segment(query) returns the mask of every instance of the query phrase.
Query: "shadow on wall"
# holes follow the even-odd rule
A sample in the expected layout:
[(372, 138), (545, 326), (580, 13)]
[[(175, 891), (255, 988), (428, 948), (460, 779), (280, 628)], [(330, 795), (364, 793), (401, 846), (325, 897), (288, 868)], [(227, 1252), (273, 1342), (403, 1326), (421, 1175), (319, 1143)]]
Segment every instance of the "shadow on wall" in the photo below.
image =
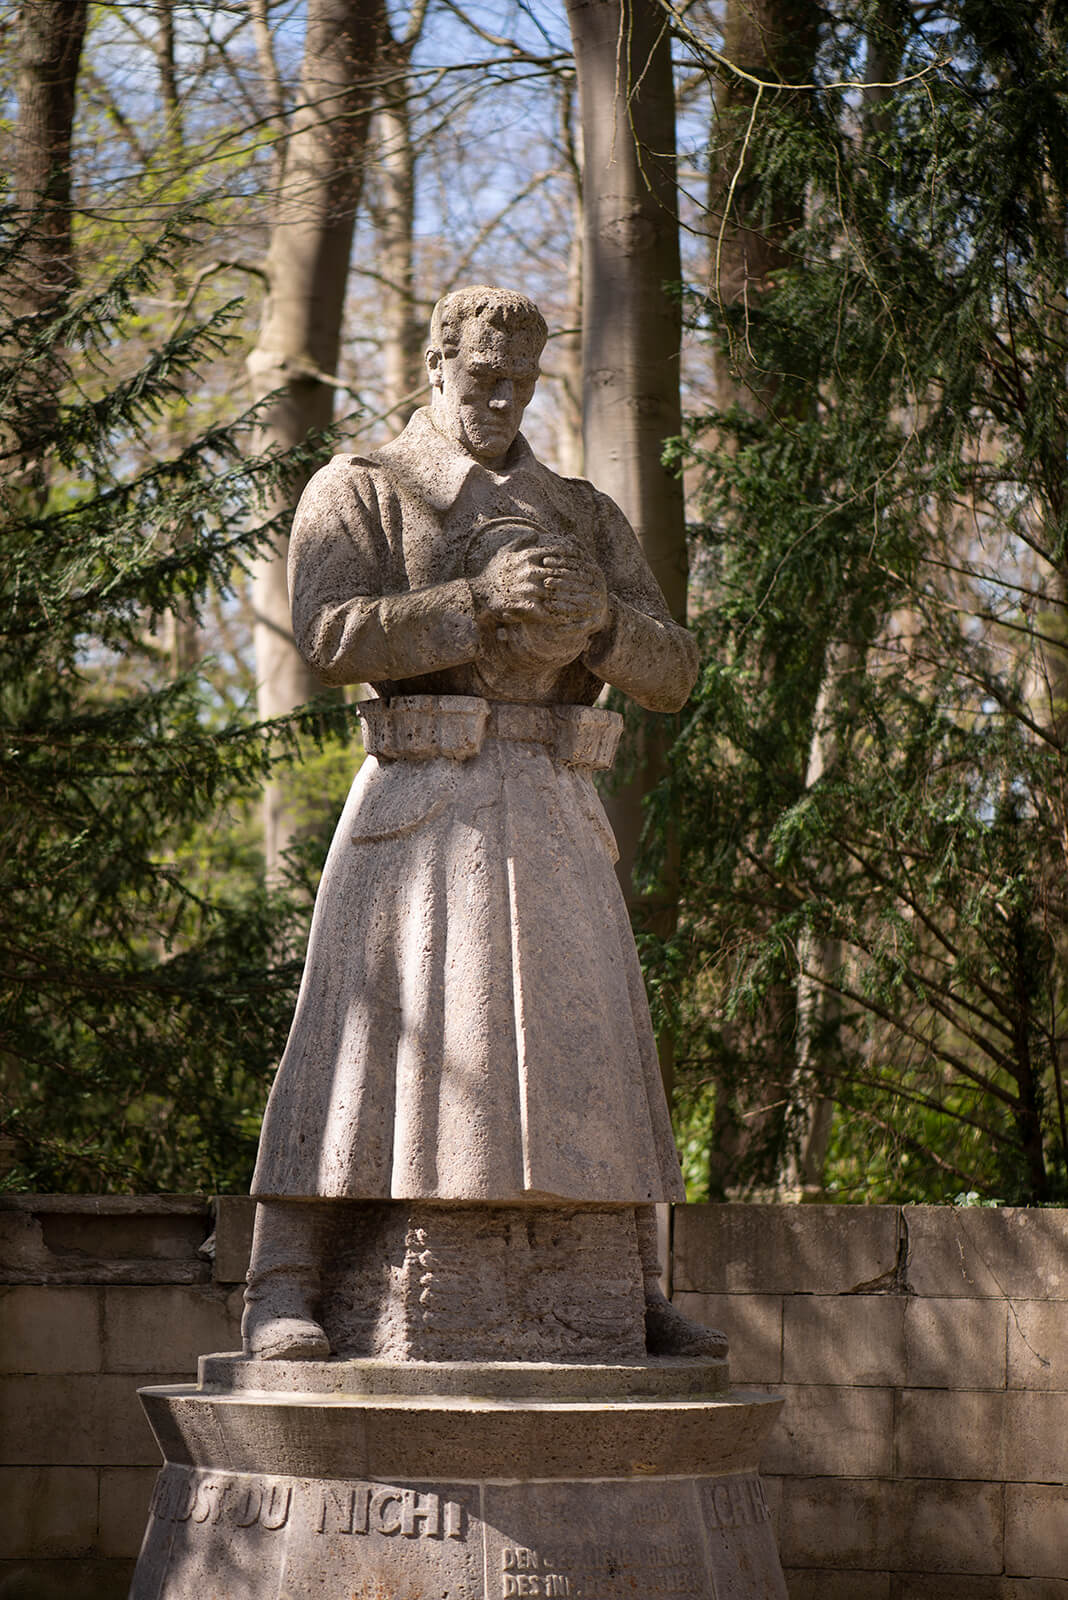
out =
[(688, 1207), (675, 1215), (674, 1298), (688, 1314), (724, 1328), (731, 1335), (733, 1381), (786, 1395), (783, 1415), (764, 1462), (791, 1600), (1062, 1600), (1068, 1597), (1068, 1304), (1068, 1211), (926, 1207), (742, 1206)]

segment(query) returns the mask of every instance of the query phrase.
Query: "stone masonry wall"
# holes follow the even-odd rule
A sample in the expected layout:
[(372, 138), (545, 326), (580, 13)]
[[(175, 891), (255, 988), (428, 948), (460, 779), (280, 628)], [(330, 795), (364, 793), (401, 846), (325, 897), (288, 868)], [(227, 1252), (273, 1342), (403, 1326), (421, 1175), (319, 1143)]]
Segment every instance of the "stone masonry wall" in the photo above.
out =
[[(681, 1207), (674, 1218), (673, 1297), (687, 1313), (729, 1331), (735, 1384), (785, 1394), (787, 1404), (764, 1464), (793, 1600), (1068, 1600), (1068, 1211), (734, 1205)], [(174, 1198), (0, 1197), (0, 1600), (123, 1600), (143, 1530), (159, 1456), (135, 1395), (142, 1384), (190, 1380), (201, 1352), (236, 1348), (251, 1219), (248, 1200)]]
[(732, 1378), (737, 1385), (785, 1394), (785, 1409), (763, 1464), (792, 1600), (1068, 1600), (1068, 1211), (963, 1208), (716, 1205), (681, 1208), (674, 1214), (673, 1297), (685, 1312), (730, 1334)]
[(243, 1199), (221, 1202), (215, 1251), (200, 1253), (213, 1233), (212, 1206), (197, 1197), (106, 1198), (54, 1196), (0, 1196), (0, 1567), (0, 1600), (124, 1600), (146, 1524), (148, 1501), (161, 1458), (135, 1392), (141, 1385), (190, 1381), (199, 1353), (238, 1347), (242, 1281), (246, 1268), (251, 1205)]

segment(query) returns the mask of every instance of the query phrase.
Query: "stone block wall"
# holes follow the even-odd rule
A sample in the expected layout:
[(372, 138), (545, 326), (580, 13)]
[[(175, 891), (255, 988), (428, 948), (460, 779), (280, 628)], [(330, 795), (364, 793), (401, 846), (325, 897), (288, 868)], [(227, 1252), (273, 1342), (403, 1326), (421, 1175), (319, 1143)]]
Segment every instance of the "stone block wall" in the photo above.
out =
[(141, 1385), (190, 1381), (200, 1353), (239, 1345), (240, 1288), (247, 1262), (250, 1204), (240, 1199), (221, 1202), (213, 1250), (213, 1207), (197, 1197), (144, 1197), (0, 1196), (0, 1505), (0, 1600), (124, 1600), (146, 1523), (148, 1501), (161, 1458), (135, 1392)]
[[(732, 1205), (681, 1207), (674, 1214), (671, 1276), (676, 1304), (732, 1336), (732, 1374), (738, 1386), (785, 1394), (785, 1409), (764, 1464), (793, 1600), (1068, 1600), (1068, 1211)], [(190, 1381), (200, 1353), (236, 1348), (252, 1208), (245, 1199), (48, 1197), (0, 1196), (0, 1594), (0, 1600), (123, 1600), (144, 1527), (159, 1456), (135, 1393), (142, 1384)]]
[(787, 1404), (763, 1464), (792, 1600), (1068, 1600), (1068, 1212), (973, 1208), (724, 1205), (680, 1208), (674, 1215), (673, 1298), (688, 1314), (729, 1332), (733, 1380), (740, 1386), (785, 1394)]

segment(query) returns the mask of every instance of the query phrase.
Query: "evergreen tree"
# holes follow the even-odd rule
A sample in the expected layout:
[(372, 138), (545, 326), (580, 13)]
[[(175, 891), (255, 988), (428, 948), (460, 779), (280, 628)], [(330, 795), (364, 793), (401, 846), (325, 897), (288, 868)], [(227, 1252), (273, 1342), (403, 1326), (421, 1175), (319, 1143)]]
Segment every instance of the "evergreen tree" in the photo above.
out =
[[(742, 406), (694, 418), (685, 453), (702, 478), (703, 516), (694, 551), (709, 664), (677, 755), (671, 797), (685, 809), (688, 896), (684, 934), (673, 950), (688, 1028), (685, 1056), (694, 1154), (711, 1119), (705, 1090), (752, 1105), (770, 1052), (765, 996), (786, 981), (832, 996), (775, 1131), (799, 1139), (812, 1094), (831, 1094), (839, 1106), (827, 1169), (837, 1192), (860, 1198), (944, 1198), (962, 1190), (1020, 1202), (1063, 1200), (1067, 1191), (1064, 1069), (1068, 1043), (1065, 809), (1068, 669), (1066, 218), (1068, 214), (1068, 19), (1048, 0), (957, 0), (943, 6), (835, 5), (821, 39), (816, 86), (801, 96), (766, 95), (750, 131), (746, 224), (758, 231), (784, 188), (809, 196), (770, 283), (729, 306), (695, 294), (691, 317), (775, 403), (763, 415)], [(864, 58), (899, 64), (876, 106), (857, 81)], [(736, 1021), (728, 1033), (709, 1023), (719, 1005)]]
[[(277, 761), (292, 759), (304, 733), (345, 730), (345, 708), (316, 710), (268, 727), (232, 708), (212, 677), (211, 663), (175, 678), (158, 645), (160, 618), (197, 611), (209, 593), (227, 596), (244, 563), (277, 532), (262, 505), (283, 476), (307, 471), (307, 460), (247, 456), (254, 415), (201, 432), (173, 453), (154, 454), (161, 419), (184, 399), (199, 368), (225, 344), (233, 306), (163, 342), (124, 378), (113, 358), (127, 331), (145, 332), (141, 304), (183, 242), (177, 226), (97, 292), (70, 296), (47, 316), (0, 311), (0, 548), (0, 1120), (11, 1185), (41, 1189), (241, 1189), (247, 1185), (268, 1078), (285, 1037), (300, 967), (293, 955), (310, 903), (308, 878), (296, 870), (272, 899), (262, 887), (259, 846), (244, 811)], [(24, 264), (26, 238), (9, 212), (0, 239), (0, 277), (11, 284)]]

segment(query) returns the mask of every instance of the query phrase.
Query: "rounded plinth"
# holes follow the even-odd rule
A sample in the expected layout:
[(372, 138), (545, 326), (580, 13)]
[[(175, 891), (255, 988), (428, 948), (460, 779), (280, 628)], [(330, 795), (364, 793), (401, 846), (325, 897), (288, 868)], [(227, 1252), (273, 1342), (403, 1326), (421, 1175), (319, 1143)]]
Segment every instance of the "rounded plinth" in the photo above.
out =
[(782, 1403), (778, 1399), (732, 1392), (720, 1398), (537, 1399), (454, 1395), (368, 1395), (243, 1392), (211, 1393), (188, 1386), (145, 1388), (140, 1396), (167, 1461), (187, 1466), (313, 1477), (382, 1476), (547, 1477), (588, 1478), (642, 1474), (687, 1474), (755, 1469), (758, 1449)]
[(672, 1398), (723, 1395), (730, 1386), (727, 1359), (661, 1358), (612, 1363), (494, 1362), (456, 1361), (448, 1362), (365, 1359), (318, 1361), (267, 1361), (227, 1353), (202, 1356), (199, 1365), (199, 1387), (208, 1392), (336, 1394), (350, 1397), (435, 1395), (452, 1397), (616, 1400), (628, 1398)]
[[(513, 1370), (528, 1364), (494, 1364), (446, 1379), (465, 1393), (368, 1393), (198, 1389), (188, 1386), (142, 1390), (142, 1400), (167, 1461), (158, 1481), (130, 1600), (260, 1600), (269, 1593), (304, 1600), (330, 1595), (460, 1600), (634, 1600), (634, 1596), (673, 1600), (787, 1600), (757, 1467), (760, 1451), (781, 1404), (778, 1398), (741, 1393), (666, 1396), (633, 1390), (678, 1381), (677, 1362), (652, 1362), (625, 1368), (632, 1392), (611, 1398), (470, 1392), (493, 1385), (548, 1383), (548, 1374)], [(601, 1371), (600, 1383), (623, 1383), (618, 1366)], [(410, 1384), (430, 1377), (407, 1372)]]

